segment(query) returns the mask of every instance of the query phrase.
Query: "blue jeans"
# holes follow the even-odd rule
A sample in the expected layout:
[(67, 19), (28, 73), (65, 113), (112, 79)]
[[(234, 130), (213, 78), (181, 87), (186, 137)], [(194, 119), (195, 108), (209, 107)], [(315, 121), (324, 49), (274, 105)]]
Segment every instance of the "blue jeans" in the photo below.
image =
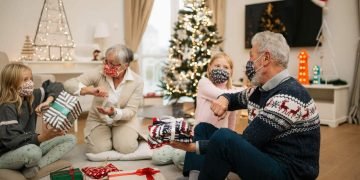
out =
[[(199, 155), (195, 153), (191, 152), (186, 152), (184, 164), (183, 173), (184, 176), (189, 176), (189, 172), (192, 170), (198, 170), (200, 171), (203, 165), (205, 159), (205, 155)], [(194, 131), (194, 135), (193, 142), (200, 140), (209, 140), (210, 138), (217, 129), (218, 131), (218, 128), (217, 128), (211, 124), (207, 123), (200, 123), (195, 127)]]
[(230, 171), (234, 172), (240, 176), (242, 180), (255, 180), (274, 179), (279, 180), (288, 179), (292, 179), (290, 176), (286, 166), (277, 161), (267, 154), (261, 151), (251, 144), (241, 135), (229, 129), (222, 128), (218, 130), (211, 136), (203, 166), (200, 172), (199, 180), (221, 180), (225, 179)]

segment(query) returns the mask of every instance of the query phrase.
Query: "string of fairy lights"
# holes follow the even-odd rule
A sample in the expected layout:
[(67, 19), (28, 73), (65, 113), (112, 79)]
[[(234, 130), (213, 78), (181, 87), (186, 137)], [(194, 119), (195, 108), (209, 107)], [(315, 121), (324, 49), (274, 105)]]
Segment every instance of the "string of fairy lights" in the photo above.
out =
[(72, 55), (74, 50), (75, 44), (72, 38), (69, 26), (67, 20), (64, 7), (62, 0), (45, 0), (39, 21), (34, 41), (35, 52), (35, 56), (37, 60), (44, 61), (59, 60), (64, 61), (68, 61), (72, 60)]
[(171, 43), (169, 51), (169, 60), (168, 64), (164, 69), (164, 95), (173, 98), (180, 98), (181, 96), (196, 97), (197, 85), (200, 79), (206, 73), (206, 66), (209, 62), (212, 51), (220, 50), (217, 44), (222, 43), (215, 30), (215, 26), (211, 19), (212, 13), (205, 5), (205, 0), (187, 0), (185, 3), (185, 8), (179, 11), (178, 21), (175, 28), (175, 33), (170, 41)]

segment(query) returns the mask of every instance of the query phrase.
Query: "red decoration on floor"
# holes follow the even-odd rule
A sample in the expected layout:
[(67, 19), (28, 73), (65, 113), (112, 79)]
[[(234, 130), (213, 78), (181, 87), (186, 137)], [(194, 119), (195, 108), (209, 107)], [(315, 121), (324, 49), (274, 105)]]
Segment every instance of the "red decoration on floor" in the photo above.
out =
[(136, 175), (141, 176), (145, 175), (147, 180), (154, 180), (153, 174), (154, 176), (155, 174), (160, 172), (161, 171), (157, 170), (147, 167), (148, 168), (139, 169), (133, 172), (128, 172), (113, 174), (109, 175), (109, 179), (113, 179), (111, 178), (121, 176)]
[(82, 168), (82, 171), (88, 176), (92, 178), (96, 178), (97, 179), (102, 178), (108, 175), (109, 172), (116, 172), (121, 171), (112, 164), (110, 163), (105, 166), (95, 167), (86, 167)]

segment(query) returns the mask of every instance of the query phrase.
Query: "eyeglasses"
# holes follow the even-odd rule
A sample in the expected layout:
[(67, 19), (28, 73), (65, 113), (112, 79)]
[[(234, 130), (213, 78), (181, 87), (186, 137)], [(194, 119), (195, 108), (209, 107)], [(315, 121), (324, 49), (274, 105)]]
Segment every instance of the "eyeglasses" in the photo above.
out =
[(109, 63), (109, 62), (106, 58), (104, 61), (104, 65), (105, 64), (111, 67), (121, 67), (121, 64), (115, 64)]

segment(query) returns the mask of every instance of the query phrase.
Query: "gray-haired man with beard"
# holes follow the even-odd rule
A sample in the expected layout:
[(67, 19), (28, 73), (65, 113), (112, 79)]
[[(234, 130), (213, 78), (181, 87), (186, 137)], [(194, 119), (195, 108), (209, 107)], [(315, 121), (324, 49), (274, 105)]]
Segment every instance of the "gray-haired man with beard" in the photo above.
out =
[(204, 165), (200, 172), (199, 179), (224, 179), (231, 170), (236, 173), (243, 179), (314, 179), (318, 176), (319, 170), (320, 131), (319, 116), (314, 102), (304, 87), (295, 79), (290, 76), (287, 70), (290, 49), (285, 39), (281, 34), (265, 31), (256, 34), (252, 40), (252, 48), (250, 52), (250, 58), (246, 66), (246, 74), (255, 87), (233, 94), (224, 94), (212, 103), (211, 109), (216, 115), (222, 117), (227, 110), (248, 109), (249, 115), (249, 125), (242, 134), (224, 128), (214, 131), (210, 139), (190, 144), (173, 142), (172, 146), (178, 148), (206, 155)]

